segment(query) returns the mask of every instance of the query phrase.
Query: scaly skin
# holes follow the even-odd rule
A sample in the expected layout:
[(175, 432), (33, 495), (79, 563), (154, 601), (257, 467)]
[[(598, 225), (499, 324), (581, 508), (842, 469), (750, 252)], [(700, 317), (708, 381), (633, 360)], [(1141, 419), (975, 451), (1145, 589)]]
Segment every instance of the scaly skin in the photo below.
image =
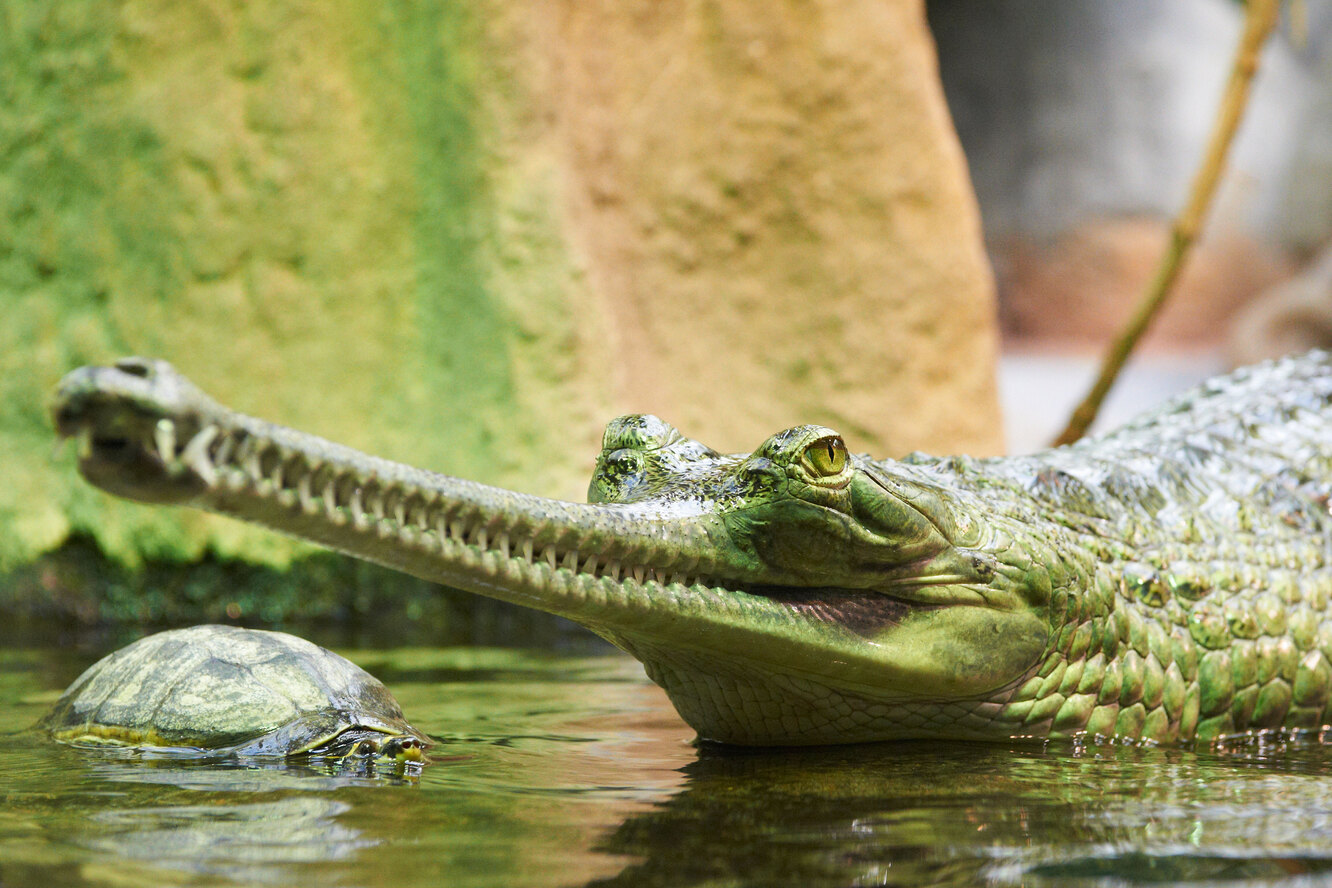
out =
[(738, 744), (814, 744), (929, 737), (982, 738), (1099, 736), (1183, 743), (1251, 729), (1321, 727), (1332, 688), (1328, 497), (1332, 490), (1332, 356), (1316, 353), (1218, 378), (1117, 432), (1032, 456), (981, 460), (914, 455), (900, 462), (848, 455), (835, 431), (806, 425), (777, 434), (749, 455), (720, 455), (652, 416), (626, 416), (609, 424), (586, 505), (549, 500), (409, 468), (226, 410), (161, 362), (134, 359), (73, 372), (61, 383), (53, 413), (59, 434), (82, 438), (80, 469), (89, 481), (111, 492), (148, 502), (186, 504), (246, 519), (429, 579), (572, 618), (636, 656), (702, 738)]

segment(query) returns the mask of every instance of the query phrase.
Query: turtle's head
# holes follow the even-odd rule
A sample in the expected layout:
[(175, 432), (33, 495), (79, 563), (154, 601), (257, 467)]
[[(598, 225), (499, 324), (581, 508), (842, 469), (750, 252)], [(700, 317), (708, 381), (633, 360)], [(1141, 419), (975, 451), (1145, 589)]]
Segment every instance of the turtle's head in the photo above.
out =
[(299, 750), (291, 754), (334, 760), (375, 760), (383, 762), (421, 762), (425, 760), (425, 750), (431, 745), (427, 737), (413, 730), (406, 730), (400, 725), (389, 727), (376, 726), (370, 727), (358, 724), (345, 728), (332, 737), (324, 738), (309, 748)]
[(208, 414), (222, 409), (165, 361), (132, 357), (119, 360), (112, 366), (87, 366), (71, 372), (60, 382), (52, 410), (56, 433), (62, 438), (79, 437), (79, 470), (89, 482), (109, 492), (139, 501), (166, 503), (186, 501), (206, 487), (207, 479), (190, 469), (194, 463), (184, 451), (188, 442), (207, 443), (196, 437)]

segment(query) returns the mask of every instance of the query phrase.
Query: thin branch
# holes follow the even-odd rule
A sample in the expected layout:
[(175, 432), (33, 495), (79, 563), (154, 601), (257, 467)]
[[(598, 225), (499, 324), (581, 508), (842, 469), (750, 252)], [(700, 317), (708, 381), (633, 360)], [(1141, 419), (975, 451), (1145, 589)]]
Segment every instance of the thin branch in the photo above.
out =
[(1185, 259), (1198, 234), (1225, 166), (1225, 161), (1247, 103), (1252, 80), (1258, 68), (1261, 49), (1277, 22), (1280, 0), (1247, 0), (1244, 32), (1235, 53), (1229, 78), (1202, 164), (1194, 179), (1187, 204), (1173, 222), (1166, 252), (1144, 297), (1105, 355), (1098, 378), (1083, 400), (1073, 412), (1065, 428), (1054, 441), (1055, 446), (1071, 443), (1082, 437), (1095, 418), (1105, 397), (1136, 344), (1171, 293)]

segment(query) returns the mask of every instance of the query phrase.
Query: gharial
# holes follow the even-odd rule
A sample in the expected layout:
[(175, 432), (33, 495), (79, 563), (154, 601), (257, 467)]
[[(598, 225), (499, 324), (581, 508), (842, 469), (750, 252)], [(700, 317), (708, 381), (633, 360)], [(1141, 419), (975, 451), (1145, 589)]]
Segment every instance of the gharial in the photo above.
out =
[(1314, 728), (1327, 724), (1332, 675), (1332, 515), (1332, 355), (1312, 353), (1218, 377), (1112, 433), (1030, 456), (982, 459), (912, 455), (898, 461), (851, 455), (835, 430), (808, 424), (777, 433), (751, 454), (721, 455), (652, 416), (626, 416), (609, 423), (586, 504), (550, 500), (410, 468), (233, 412), (215, 403), (164, 362), (134, 358), (74, 371), (60, 384), (53, 412), (59, 435), (81, 437), (79, 470), (93, 485), (140, 501), (190, 505), (246, 519), (438, 582), (569, 617), (638, 658), (701, 738), (737, 744), (827, 744), (905, 738), (1111, 737), (1162, 742), (1202, 741), (1263, 727)]
[(341, 656), (291, 634), (220, 625), (203, 625), (151, 634), (97, 661), (72, 683), (41, 724), (56, 740), (75, 746), (105, 746), (170, 749), (219, 757), (254, 758), (310, 757), (332, 760), (386, 759), (418, 762), (431, 741), (405, 721), (399, 704), (380, 681)]

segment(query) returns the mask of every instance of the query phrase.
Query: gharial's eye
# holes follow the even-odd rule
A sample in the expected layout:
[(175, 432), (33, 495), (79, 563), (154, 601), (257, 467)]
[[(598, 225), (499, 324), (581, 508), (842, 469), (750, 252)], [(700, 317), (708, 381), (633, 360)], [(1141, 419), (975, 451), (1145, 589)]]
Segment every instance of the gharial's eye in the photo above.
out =
[(809, 445), (804, 452), (803, 459), (806, 465), (816, 476), (829, 477), (841, 474), (846, 466), (848, 457), (845, 445), (841, 437), (833, 436), (820, 439)]

